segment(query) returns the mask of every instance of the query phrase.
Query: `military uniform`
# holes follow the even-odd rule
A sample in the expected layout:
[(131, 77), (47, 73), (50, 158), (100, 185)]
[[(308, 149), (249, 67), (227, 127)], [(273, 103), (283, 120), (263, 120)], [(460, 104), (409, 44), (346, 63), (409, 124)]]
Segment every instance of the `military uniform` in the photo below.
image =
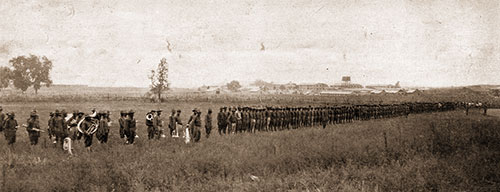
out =
[(124, 111), (120, 111), (120, 117), (118, 121), (119, 123), (120, 128), (119, 129), (119, 134), (121, 139), (125, 138), (125, 130), (124, 132), (126, 121), (125, 123), (126, 119), (126, 112)]
[(156, 130), (155, 119), (154, 120), (155, 113), (154, 115), (155, 111), (153, 109), (148, 115), (150, 114), (154, 116), (153, 117), (151, 120), (146, 119), (145, 123), (147, 127), (148, 137), (148, 139), (153, 139), (155, 135)]
[(168, 126), (170, 131), (170, 136), (173, 136), (174, 130), (176, 130), (175, 114), (175, 110), (173, 108), (171, 114), (169, 117), (169, 122)]
[(0, 107), (0, 132), (2, 132), (4, 128), (3, 127), (4, 122), (6, 119), (5, 114), (2, 113), (3, 110), (1, 106)]
[(154, 120), (156, 123), (156, 133), (155, 133), (158, 140), (163, 134), (163, 119), (161, 115), (162, 110), (157, 110), (157, 114), (154, 119)]
[(201, 136), (201, 130), (200, 132), (201, 124), (201, 116), (200, 118), (201, 112), (197, 110), (199, 109), (195, 109), (193, 110), (193, 114), (190, 118), (188, 122), (190, 130), (190, 134), (191, 134), (194, 141), (194, 142), (198, 142), (200, 140)]
[(208, 138), (211, 132), (212, 128), (212, 111), (213, 110), (209, 109), (206, 116), (205, 117), (205, 126), (206, 138)]
[(91, 147), (93, 138), (93, 134), (89, 133), (88, 133), (90, 128), (92, 127), (91, 117), (87, 116), (86, 116), (83, 122), (81, 123), (80, 127), (83, 132), (84, 132), (83, 135), (85, 147), (88, 149)]
[(40, 136), (40, 126), (39, 121), (37, 117), (36, 113), (32, 112), (29, 119), (27, 121), (27, 125), (26, 129), (28, 132), (29, 137), (31, 145), (37, 145), (38, 141), (38, 139)]
[(124, 129), (128, 144), (133, 144), (135, 139), (136, 133), (136, 121), (134, 118), (134, 113), (136, 113), (132, 110), (131, 109), (128, 113), (128, 116), (126, 120), (125, 121), (125, 129)]
[(221, 108), (219, 113), (217, 115), (217, 122), (219, 135), (221, 135), (223, 132), (224, 134), (226, 133), (227, 123), (227, 119), (225, 111), (225, 108)]
[(177, 113), (174, 119), (175, 123), (175, 126), (177, 135), (179, 135), (179, 134), (181, 131), (182, 127), (181, 127), (183, 124), (180, 117), (181, 111), (182, 110), (177, 110)]
[(5, 140), (6, 139), (8, 143), (8, 145), (12, 145), (15, 143), (16, 139), (16, 133), (18, 124), (16, 120), (15, 119), (15, 115), (12, 111), (11, 113), (8, 113), (7, 118), (4, 122), (3, 124)]
[(105, 113), (100, 113), (99, 127), (97, 131), (96, 132), (96, 138), (102, 143), (107, 143), (109, 133), (109, 129), (108, 122), (109, 124), (108, 118), (107, 118)]
[(61, 116), (61, 114), (57, 109), (55, 115), (52, 122), (53, 123), (52, 127), (53, 127), (56, 138), (56, 140), (59, 144), (61, 148), (62, 149), (64, 141), (64, 138), (67, 137), (67, 127), (65, 121)]

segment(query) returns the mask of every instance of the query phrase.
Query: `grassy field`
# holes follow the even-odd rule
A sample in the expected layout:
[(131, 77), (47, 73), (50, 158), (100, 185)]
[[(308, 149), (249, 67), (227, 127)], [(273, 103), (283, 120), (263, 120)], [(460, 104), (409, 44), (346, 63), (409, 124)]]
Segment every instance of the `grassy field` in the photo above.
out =
[[(213, 135), (207, 139), (203, 137), (200, 143), (186, 145), (182, 141), (169, 138), (156, 141), (147, 141), (145, 125), (139, 127), (139, 141), (134, 145), (124, 145), (118, 137), (118, 127), (114, 124), (108, 145), (95, 143), (93, 152), (86, 152), (81, 141), (75, 144), (75, 156), (69, 156), (50, 144), (42, 134), (40, 146), (32, 147), (28, 145), (27, 133), (22, 129), (17, 130), (18, 140), (13, 148), (7, 148), (5, 140), (0, 139), (0, 163), (2, 168), (0, 176), (0, 191), (7, 191), (492, 191), (500, 188), (500, 122), (499, 116), (483, 116), (475, 109), (467, 116), (461, 111), (412, 115), (408, 118), (385, 119), (328, 126), (326, 130), (318, 127), (277, 132), (223, 136)], [(24, 123), (31, 109), (36, 108), (41, 115), (41, 122), (46, 123), (49, 110), (59, 109), (88, 111), (92, 108), (110, 110), (115, 121), (118, 117), (118, 111), (132, 108), (138, 112), (137, 119), (142, 120), (147, 110), (159, 107), (149, 103), (103, 102), (91, 105), (87, 103), (1, 103), (6, 111), (16, 111), (18, 122)], [(205, 113), (208, 108), (217, 109), (221, 104), (208, 103), (175, 103), (161, 105), (162, 110), (182, 109), (184, 122), (195, 105)], [(490, 111), (492, 115), (500, 112)], [(259, 178), (252, 180), (251, 175)]]

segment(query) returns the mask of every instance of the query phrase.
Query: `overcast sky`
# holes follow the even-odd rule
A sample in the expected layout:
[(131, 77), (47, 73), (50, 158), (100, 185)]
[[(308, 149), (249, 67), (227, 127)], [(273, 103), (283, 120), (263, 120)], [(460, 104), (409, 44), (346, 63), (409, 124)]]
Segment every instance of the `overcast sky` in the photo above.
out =
[(274, 0), (221, 1), (153, 0), (66, 1), (52, 0), (0, 0), (0, 66), (8, 65), (8, 60), (13, 57), (26, 54), (45, 55), (53, 61), (52, 77), (55, 84), (87, 84), (97, 86), (148, 86), (149, 81), (147, 77), (162, 57), (166, 57), (170, 67), (170, 81), (174, 87), (191, 87), (224, 83), (234, 79), (247, 83), (257, 79), (276, 82), (310, 83), (314, 82), (339, 83), (342, 75), (351, 75), (353, 82), (364, 84), (386, 84), (401, 81), (402, 85), (421, 86), (449, 86), (479, 84), (500, 84), (500, 1), (451, 1), (417, 0), (413, 1), (373, 0), (366, 1), (348, 0)]

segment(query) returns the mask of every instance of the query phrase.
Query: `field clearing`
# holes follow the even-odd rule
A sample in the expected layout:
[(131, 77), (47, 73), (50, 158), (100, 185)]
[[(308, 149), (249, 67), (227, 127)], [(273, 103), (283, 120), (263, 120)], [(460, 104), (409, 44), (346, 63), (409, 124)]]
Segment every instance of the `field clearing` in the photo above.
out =
[[(500, 188), (500, 121), (497, 110), (489, 110), (489, 116), (482, 116), (481, 111), (473, 109), (467, 117), (462, 110), (449, 112), (420, 114), (397, 118), (366, 121), (337, 125), (329, 125), (326, 130), (317, 127), (275, 132), (221, 136), (215, 133), (208, 139), (203, 136), (200, 143), (186, 145), (180, 140), (169, 138), (158, 141), (147, 141), (144, 123), (139, 123), (138, 131), (139, 139), (135, 145), (124, 145), (119, 138), (117, 125), (112, 126), (109, 144), (99, 144), (94, 138), (94, 152), (85, 152), (82, 141), (75, 142), (75, 156), (70, 156), (55, 148), (46, 140), (47, 136), (42, 134), (40, 145), (33, 147), (29, 146), (26, 130), (19, 128), (17, 141), (13, 148), (7, 148), (5, 139), (0, 139), (0, 162), (2, 169), (0, 180), (0, 191), (203, 191), (379, 191), (458, 191), (490, 191)], [(4, 111), (14, 111), (19, 124), (24, 123), (33, 107), (39, 111), (44, 129), (50, 111), (57, 109), (89, 111), (93, 108), (112, 111), (112, 120), (118, 119), (119, 111), (133, 109), (137, 112), (136, 118), (143, 121), (147, 111), (159, 107), (152, 103), (128, 102), (64, 103), (3, 103)], [(183, 111), (183, 121), (187, 121), (193, 107), (199, 107), (205, 115), (207, 108), (218, 109), (222, 104), (205, 102), (161, 104), (163, 110), (179, 109)], [(258, 181), (251, 180), (250, 176), (258, 176)]]

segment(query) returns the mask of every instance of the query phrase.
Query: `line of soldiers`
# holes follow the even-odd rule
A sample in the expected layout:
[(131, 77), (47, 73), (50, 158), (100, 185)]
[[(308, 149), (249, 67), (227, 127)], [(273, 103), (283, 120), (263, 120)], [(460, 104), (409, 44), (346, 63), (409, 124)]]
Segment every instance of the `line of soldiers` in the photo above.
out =
[[(384, 105), (331, 105), (299, 107), (222, 107), (217, 115), (218, 134), (232, 134), (241, 132), (274, 131), (303, 127), (320, 126), (324, 128), (329, 124), (338, 124), (352, 122), (358, 120), (365, 120), (386, 118), (402, 116), (407, 116), (412, 113), (419, 113), (441, 111), (455, 110), (459, 103), (446, 102), (442, 103), (408, 103)], [(48, 136), (62, 147), (66, 137), (76, 140), (84, 139), (85, 147), (90, 150), (94, 134), (101, 143), (107, 143), (111, 124), (110, 111), (96, 112), (94, 108), (91, 113), (86, 115), (80, 111), (75, 111), (71, 114), (67, 114), (64, 110), (51, 112), (48, 122)], [(180, 133), (184, 132), (184, 136), (188, 141), (191, 136), (196, 143), (200, 140), (202, 123), (201, 116), (201, 111), (195, 108), (186, 125), (183, 125), (180, 116), (182, 111), (172, 109), (168, 124), (169, 132), (171, 137), (179, 137)], [(134, 117), (134, 110), (120, 112), (119, 125), (120, 138), (124, 139), (126, 144), (133, 144), (136, 137), (137, 122)], [(0, 106), (0, 131), (4, 130), (9, 146), (15, 142), (16, 132), (18, 126), (14, 113), (8, 113), (6, 118)], [(163, 121), (161, 115), (162, 110), (153, 110), (148, 113), (152, 115), (146, 122), (149, 139), (163, 137)], [(36, 145), (41, 132), (39, 119), (35, 109), (30, 114), (27, 124), (23, 126), (27, 129), (31, 144)], [(208, 109), (205, 119), (205, 132), (208, 139), (212, 128), (212, 110)], [(185, 132), (182, 127), (186, 128)]]
[(401, 116), (407, 116), (411, 113), (417, 113), (454, 110), (458, 104), (453, 102), (437, 103), (425, 103), (419, 102), (417, 103), (387, 104), (388, 105), (351, 105), (333, 106), (329, 105), (312, 107), (313, 106), (302, 107), (221, 107), (217, 117), (217, 121), (219, 134), (228, 134), (242, 132), (269, 131), (274, 131), (321, 125), (325, 128), (329, 124), (338, 124), (351, 122), (355, 120), (365, 120), (387, 118)]

